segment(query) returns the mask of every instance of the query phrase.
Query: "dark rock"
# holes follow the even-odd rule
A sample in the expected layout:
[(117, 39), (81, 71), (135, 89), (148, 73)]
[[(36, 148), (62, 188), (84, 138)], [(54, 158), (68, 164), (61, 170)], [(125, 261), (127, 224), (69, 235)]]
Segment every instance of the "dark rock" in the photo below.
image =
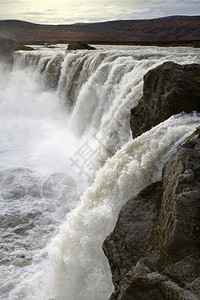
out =
[(169, 300), (173, 299), (180, 300), (199, 300), (198, 296), (194, 294), (191, 290), (183, 288), (169, 278), (157, 272), (150, 272), (142, 275), (135, 273), (134, 267), (127, 275), (126, 279), (121, 286), (121, 288), (114, 292), (110, 298), (110, 300), (136, 300), (134, 299), (141, 300), (164, 300), (169, 299)]
[(74, 42), (70, 44), (69, 43), (67, 50), (95, 50), (95, 48), (90, 46), (91, 45), (85, 44), (87, 43), (78, 42)]
[(200, 299), (200, 236), (199, 232), (200, 228), (200, 128), (198, 128), (182, 146), (171, 158), (163, 169), (162, 182), (158, 182), (154, 183), (142, 191), (136, 196), (129, 200), (121, 210), (118, 220), (113, 232), (108, 236), (103, 245), (103, 249), (110, 263), (115, 291), (111, 297), (112, 300), (143, 299)]
[(130, 120), (133, 139), (138, 136), (173, 115), (183, 112), (189, 113), (193, 111), (200, 111), (200, 64), (181, 65), (171, 62), (166, 62), (156, 68), (149, 71), (144, 77), (144, 81), (143, 96), (140, 100), (137, 106), (131, 109), (131, 116)]
[(117, 286), (123, 277), (131, 268), (134, 265), (138, 262), (141, 257), (145, 257), (147, 251), (146, 246), (152, 235), (152, 232), (155, 225), (154, 223), (161, 197), (162, 189), (161, 182), (156, 182), (145, 189), (138, 195), (128, 201), (125, 206), (121, 209), (115, 229), (104, 242), (103, 249), (109, 261), (111, 267), (113, 278), (113, 283)]

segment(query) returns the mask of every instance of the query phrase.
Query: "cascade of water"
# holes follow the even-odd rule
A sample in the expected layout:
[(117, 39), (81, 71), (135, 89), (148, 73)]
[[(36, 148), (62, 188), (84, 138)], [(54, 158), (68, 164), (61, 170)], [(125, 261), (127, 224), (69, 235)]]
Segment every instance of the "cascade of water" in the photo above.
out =
[[(0, 287), (0, 295), (5, 299), (37, 299), (72, 300), (107, 299), (112, 291), (111, 276), (107, 262), (101, 249), (103, 241), (114, 225), (121, 206), (130, 198), (150, 183), (159, 179), (163, 165), (177, 146), (200, 124), (200, 117), (194, 114), (188, 115), (179, 115), (171, 118), (134, 140), (130, 139), (129, 114), (131, 108), (136, 105), (142, 94), (143, 83), (141, 78), (150, 69), (167, 60), (183, 63), (199, 62), (198, 49), (163, 49), (140, 47), (129, 48), (110, 47), (106, 50), (99, 49), (92, 51), (65, 52), (65, 48), (58, 45), (53, 49), (38, 49), (32, 52), (21, 51), (16, 53), (14, 69), (10, 72), (1, 72), (2, 79), (0, 83), (0, 125), (1, 141), (0, 156), (1, 212), (2, 248), (3, 258), (0, 262), (1, 273), (4, 273), (6, 280)], [(79, 203), (79, 197), (88, 184), (88, 177), (93, 183), (82, 195)], [(94, 169), (85, 169), (86, 163), (91, 163)], [(83, 157), (83, 150), (90, 150), (87, 157)]]
[(38, 291), (43, 300), (47, 295), (55, 299), (71, 299), (75, 300), (82, 299), (107, 299), (112, 291), (111, 276), (107, 262), (102, 250), (102, 244), (107, 235), (111, 232), (115, 223), (119, 210), (122, 206), (130, 197), (135, 195), (145, 187), (160, 178), (162, 168), (164, 164), (176, 148), (200, 123), (200, 116), (196, 115), (179, 115), (175, 117), (172, 117), (136, 139), (127, 143), (118, 151), (114, 155), (97, 174), (95, 181), (90, 188), (88, 188), (81, 198), (81, 202), (76, 209), (69, 213), (66, 221), (60, 228), (59, 233), (48, 247), (50, 262), (44, 266), (44, 273), (38, 275), (40, 279), (34, 297), (39, 298)]

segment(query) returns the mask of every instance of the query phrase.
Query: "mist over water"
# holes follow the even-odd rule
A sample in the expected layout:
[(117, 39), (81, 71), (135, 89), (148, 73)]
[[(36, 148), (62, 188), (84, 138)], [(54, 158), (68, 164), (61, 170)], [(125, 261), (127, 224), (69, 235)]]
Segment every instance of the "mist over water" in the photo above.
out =
[(102, 243), (114, 226), (120, 209), (125, 202), (149, 184), (159, 179), (163, 165), (178, 146), (200, 123), (200, 118), (198, 114), (174, 116), (132, 141), (129, 123), (130, 109), (136, 105), (142, 95), (143, 77), (148, 70), (168, 60), (183, 64), (195, 62), (199, 63), (198, 49), (187, 48), (125, 47), (114, 46), (100, 47), (94, 51), (65, 52), (65, 45), (58, 45), (51, 49), (36, 46), (36, 50), (30, 52), (20, 51), (15, 54), (15, 63), (12, 70), (6, 70), (4, 65), (0, 63), (0, 227), (1, 236), (0, 257), (0, 271), (2, 275), (0, 281), (0, 299), (32, 299), (77, 300), (108, 299), (113, 289), (109, 267), (102, 250)]
[[(34, 272), (34, 267), (46, 254), (45, 245), (58, 230), (59, 225), (65, 217), (68, 211), (75, 207), (80, 195), (85, 188), (87, 180), (80, 182), (79, 178), (74, 181), (77, 175), (70, 166), (69, 156), (74, 153), (79, 142), (67, 129), (69, 114), (66, 106), (59, 102), (54, 91), (49, 91), (42, 86), (38, 74), (29, 69), (24, 69), (14, 66), (14, 70), (5, 72), (5, 68), (1, 69), (0, 104), (0, 175), (1, 197), (0, 205), (1, 249), (1, 274), (5, 274), (1, 278), (2, 283), (0, 295), (4, 299), (14, 299), (15, 295), (11, 292), (15, 285)], [(21, 294), (17, 298), (24, 298)]]

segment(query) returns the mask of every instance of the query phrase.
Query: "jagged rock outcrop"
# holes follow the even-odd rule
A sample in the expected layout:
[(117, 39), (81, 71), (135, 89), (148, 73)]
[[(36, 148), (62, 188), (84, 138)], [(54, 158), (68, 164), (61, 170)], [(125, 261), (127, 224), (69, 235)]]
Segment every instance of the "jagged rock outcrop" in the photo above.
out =
[(74, 43), (70, 43), (68, 46), (67, 50), (95, 50), (95, 48), (85, 43), (81, 42), (72, 42)]
[(175, 299), (180, 300), (187, 299), (200, 299), (200, 128), (198, 128), (171, 158), (164, 167), (161, 181), (154, 183), (146, 188), (137, 195), (128, 201), (121, 210), (118, 220), (113, 232), (108, 236), (103, 245), (103, 249), (110, 263), (115, 291), (110, 299), (114, 300), (165, 299)]
[(180, 65), (173, 62), (166, 62), (156, 68), (149, 71), (144, 77), (144, 81), (143, 96), (136, 107), (132, 108), (131, 113), (131, 117), (130, 121), (133, 139), (151, 128), (167, 119), (171, 116), (178, 113), (183, 112), (189, 113), (193, 111), (200, 111), (200, 64)]

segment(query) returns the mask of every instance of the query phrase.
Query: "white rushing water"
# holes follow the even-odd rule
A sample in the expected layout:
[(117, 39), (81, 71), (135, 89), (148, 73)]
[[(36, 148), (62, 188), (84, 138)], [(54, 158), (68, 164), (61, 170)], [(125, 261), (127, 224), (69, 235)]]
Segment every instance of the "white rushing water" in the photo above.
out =
[(0, 248), (0, 299), (11, 300), (31, 299), (48, 300), (103, 300), (108, 299), (113, 290), (109, 266), (102, 250), (102, 244), (107, 235), (111, 232), (116, 222), (119, 211), (123, 204), (149, 184), (160, 178), (163, 165), (184, 139), (200, 125), (200, 116), (195, 113), (174, 116), (132, 141), (129, 123), (130, 109), (136, 105), (142, 95), (143, 77), (148, 70), (170, 60), (182, 64), (200, 62), (199, 49), (179, 48), (100, 46), (94, 51), (74, 51), (66, 53), (66, 45), (56, 45), (54, 49), (36, 46), (34, 51), (20, 51), (15, 54), (15, 62), (12, 70), (7, 70), (1, 62), (0, 67), (0, 231), (1, 235)]

